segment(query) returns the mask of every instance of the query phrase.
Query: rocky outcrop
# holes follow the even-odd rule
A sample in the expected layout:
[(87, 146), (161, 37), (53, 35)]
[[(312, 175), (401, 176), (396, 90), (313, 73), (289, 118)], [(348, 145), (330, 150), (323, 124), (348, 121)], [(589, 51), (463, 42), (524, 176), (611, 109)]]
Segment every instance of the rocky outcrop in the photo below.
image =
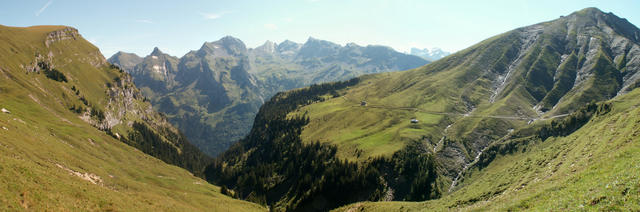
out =
[(271, 41), (267, 41), (262, 45), (260, 46), (255, 48), (254, 51), (259, 54), (259, 53), (266, 54), (272, 54), (276, 52), (277, 43)]
[(48, 33), (45, 42), (45, 44), (48, 48), (50, 44), (58, 41), (67, 40), (71, 40), (69, 39), (75, 40), (81, 37), (77, 29), (70, 27), (66, 27), (66, 28), (59, 30), (58, 30)]
[(129, 117), (136, 117), (148, 124), (154, 129), (170, 129), (173, 133), (178, 134), (177, 129), (173, 128), (166, 118), (155, 111), (154, 110), (149, 102), (135, 86), (131, 76), (127, 74), (123, 74), (120, 78), (115, 79), (113, 84), (107, 88), (108, 100), (106, 104), (104, 113), (105, 119), (95, 123), (97, 128), (104, 130), (110, 129), (119, 124), (125, 124), (130, 127), (135, 120), (134, 120)]
[(43, 70), (42, 69), (43, 66), (53, 69), (55, 66), (52, 61), (53, 61), (53, 52), (48, 52), (47, 56), (37, 53), (33, 60), (30, 64), (24, 65), (21, 64), (21, 66), (26, 72), (27, 73), (38, 73)]

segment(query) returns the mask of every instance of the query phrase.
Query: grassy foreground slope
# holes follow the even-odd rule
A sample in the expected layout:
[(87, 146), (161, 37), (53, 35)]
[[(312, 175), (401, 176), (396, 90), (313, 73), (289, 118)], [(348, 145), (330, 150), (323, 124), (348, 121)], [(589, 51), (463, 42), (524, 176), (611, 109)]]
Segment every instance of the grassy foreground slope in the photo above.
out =
[[(117, 69), (110, 68), (96, 47), (87, 42), (72, 28), (61, 26), (42, 26), (23, 28), (0, 26), (0, 108), (4, 108), (0, 115), (0, 210), (64, 211), (69, 210), (203, 211), (218, 210), (246, 211), (265, 210), (258, 205), (233, 199), (221, 194), (219, 188), (204, 181), (181, 168), (167, 164), (136, 149), (113, 137), (132, 138), (127, 140), (131, 145), (144, 147), (150, 141), (130, 126), (140, 123), (150, 132), (181, 154), (167, 154), (165, 159), (186, 154), (186, 141), (172, 140), (171, 135), (176, 135), (176, 131), (160, 116), (152, 110), (148, 103), (136, 98), (136, 90)], [(159, 158), (164, 153), (158, 150)]]
[[(3, 128), (0, 134), (0, 182), (1, 210), (27, 209), (36, 211), (51, 210), (57, 211), (73, 209), (84, 210), (137, 210), (156, 211), (160, 210), (177, 211), (204, 211), (215, 210), (248, 211), (264, 209), (254, 204), (230, 198), (219, 193), (219, 187), (211, 185), (181, 168), (169, 165), (117, 140), (71, 116), (60, 114), (60, 118), (52, 115), (46, 109), (34, 104), (31, 99), (18, 92), (9, 97), (3, 93), (0, 103), (3, 107), (12, 108), (11, 114), (0, 114), (0, 124)], [(61, 120), (66, 118), (70, 123)]]
[(611, 100), (612, 110), (606, 114), (596, 116), (578, 130), (567, 136), (550, 137), (543, 141), (537, 138), (531, 138), (509, 141), (523, 143), (510, 154), (499, 155), (487, 166), (483, 168), (473, 167), (460, 185), (460, 189), (440, 199), (423, 202), (375, 202), (358, 203), (336, 209), (336, 211), (360, 210), (371, 211), (426, 211), (461, 210), (499, 211), (512, 210), (588, 210), (609, 211), (616, 210), (629, 211), (640, 210), (640, 132), (640, 90), (637, 89), (630, 93)]

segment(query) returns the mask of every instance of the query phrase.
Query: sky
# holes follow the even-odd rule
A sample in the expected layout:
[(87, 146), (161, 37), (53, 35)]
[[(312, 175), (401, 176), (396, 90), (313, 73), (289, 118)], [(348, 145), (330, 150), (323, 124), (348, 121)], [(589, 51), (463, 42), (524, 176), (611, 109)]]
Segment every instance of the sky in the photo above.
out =
[(612, 12), (636, 25), (640, 26), (640, 0), (541, 0), (529, 1), (507, 0), (464, 1), (460, 0), (305, 0), (194, 0), (173, 1), (163, 0), (113, 0), (109, 1), (87, 0), (0, 0), (0, 24), (7, 26), (65, 25), (77, 28), (82, 36), (100, 48), (105, 57), (109, 57), (118, 51), (131, 52), (144, 56), (150, 54), (154, 47), (159, 47), (163, 52), (180, 57), (189, 51), (199, 49), (204, 42), (215, 41), (227, 35), (239, 38), (250, 48), (256, 47), (268, 40), (278, 43), (288, 39), (302, 44), (310, 37), (334, 42), (343, 45), (351, 42), (361, 45), (375, 44), (388, 46), (405, 53), (412, 48), (439, 48), (453, 52), (463, 49), (492, 36), (520, 27), (554, 19), (587, 7), (597, 7), (605, 12)]

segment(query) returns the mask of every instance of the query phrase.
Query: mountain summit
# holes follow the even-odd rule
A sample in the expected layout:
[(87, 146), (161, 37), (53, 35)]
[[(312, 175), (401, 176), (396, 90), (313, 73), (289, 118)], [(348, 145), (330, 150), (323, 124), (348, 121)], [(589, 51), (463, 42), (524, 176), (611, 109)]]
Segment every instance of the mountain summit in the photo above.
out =
[(268, 54), (272, 54), (276, 52), (277, 44), (274, 42), (270, 41), (266, 41), (263, 45), (260, 46), (255, 48), (255, 51), (258, 52), (262, 52)]
[(154, 47), (154, 48), (150, 55), (153, 56), (160, 56), (165, 54), (157, 47)]
[(109, 57), (110, 62), (114, 64), (118, 64), (122, 69), (128, 70), (132, 70), (137, 64), (141, 63), (143, 59), (137, 55), (133, 53), (127, 53), (120, 51), (119, 51), (115, 54), (110, 58)]
[(239, 56), (247, 54), (247, 49), (244, 43), (240, 39), (230, 36), (226, 36), (215, 42), (205, 42), (198, 52), (199, 55), (203, 55), (208, 54), (215, 56)]

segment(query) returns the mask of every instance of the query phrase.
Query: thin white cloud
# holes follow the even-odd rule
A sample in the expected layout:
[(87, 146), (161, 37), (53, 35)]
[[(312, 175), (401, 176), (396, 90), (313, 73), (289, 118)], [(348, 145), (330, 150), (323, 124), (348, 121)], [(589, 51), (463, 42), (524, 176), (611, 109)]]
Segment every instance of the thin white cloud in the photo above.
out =
[(42, 8), (37, 11), (36, 10), (35, 16), (38, 16), (48, 8), (53, 2), (53, 0), (49, 0)]
[(225, 15), (231, 12), (224, 12), (212, 13), (208, 13), (202, 12), (200, 13), (203, 18), (208, 20), (212, 20), (220, 18), (224, 15)]
[(295, 20), (294, 19), (289, 17), (287, 18), (282, 19), (287, 23), (291, 23)]
[(266, 23), (268, 24), (264, 24), (264, 27), (269, 30), (276, 30), (278, 28), (276, 24), (270, 23)]
[(154, 22), (152, 20), (146, 19), (137, 19), (136, 22), (140, 23), (153, 24)]

